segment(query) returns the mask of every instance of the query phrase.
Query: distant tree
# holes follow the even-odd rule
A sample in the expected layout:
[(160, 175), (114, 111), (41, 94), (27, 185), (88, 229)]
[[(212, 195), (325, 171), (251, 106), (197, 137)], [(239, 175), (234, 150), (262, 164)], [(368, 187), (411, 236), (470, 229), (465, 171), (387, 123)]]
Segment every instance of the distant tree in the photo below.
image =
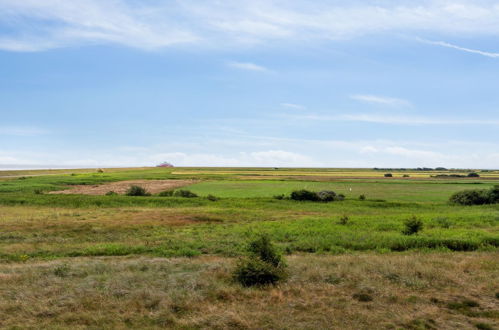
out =
[(156, 166), (157, 167), (171, 168), (174, 167), (171, 163), (167, 162), (164, 162)]
[(480, 176), (479, 174), (475, 172), (470, 172), (472, 173), (468, 173), (467, 177), (480, 177)]
[(384, 177), (385, 177), (389, 178), (390, 176), (390, 178), (394, 176), (390, 173), (386, 173), (385, 175), (384, 173)]

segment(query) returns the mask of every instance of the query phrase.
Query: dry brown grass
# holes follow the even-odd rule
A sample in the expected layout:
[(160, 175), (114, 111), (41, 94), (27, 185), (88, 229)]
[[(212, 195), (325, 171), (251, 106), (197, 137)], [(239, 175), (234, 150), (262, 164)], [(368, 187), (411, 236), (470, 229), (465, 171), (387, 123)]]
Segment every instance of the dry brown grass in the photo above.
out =
[(109, 192), (112, 191), (119, 194), (124, 194), (128, 190), (130, 186), (135, 185), (145, 188), (149, 192), (155, 194), (163, 191), (170, 190), (193, 184), (197, 181), (191, 180), (128, 180), (124, 181), (114, 182), (96, 185), (73, 185), (70, 189), (50, 192), (50, 194), (73, 194), (96, 195), (104, 195)]
[[(195, 259), (129, 258), (79, 258), (54, 261), (0, 264), (0, 326), (6, 328), (186, 328), (251, 329), (473, 329), (477, 323), (484, 323), (494, 327), (498, 327), (499, 301), (495, 296), (499, 289), (499, 259), (497, 253), (446, 253), (442, 254), (401, 254), (379, 255), (371, 254), (332, 256), (305, 255), (289, 257), (291, 279), (281, 286), (262, 289), (246, 289), (232, 282), (229, 276), (235, 260), (209, 256)], [(476, 302), (478, 307), (454, 307), (455, 303), (460, 303), (466, 300)], [(358, 301), (362, 295), (371, 297), (373, 301)]]

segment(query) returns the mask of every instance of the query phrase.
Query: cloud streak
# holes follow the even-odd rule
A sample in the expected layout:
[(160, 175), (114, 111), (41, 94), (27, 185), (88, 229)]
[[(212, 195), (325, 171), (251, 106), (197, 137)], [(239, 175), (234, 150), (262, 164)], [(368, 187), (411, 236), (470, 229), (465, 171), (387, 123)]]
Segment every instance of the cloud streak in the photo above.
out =
[(470, 53), (480, 55), (491, 58), (499, 58), (499, 53), (488, 52), (479, 50), (462, 47), (442, 41), (434, 41), (418, 38), (417, 40), (419, 41), (427, 44), (440, 46)]
[(248, 62), (229, 62), (228, 65), (229, 67), (242, 70), (260, 72), (267, 72), (270, 70), (265, 67), (254, 63)]
[(490, 125), (499, 126), (499, 120), (486, 120), (464, 119), (446, 119), (426, 117), (396, 116), (392, 115), (368, 114), (319, 115), (311, 114), (309, 115), (286, 115), (286, 118), (303, 120), (322, 121), (344, 121), (361, 122), (396, 125)]
[(360, 94), (356, 94), (354, 95), (350, 95), (350, 98), (354, 100), (366, 103), (382, 105), (395, 106), (409, 106), (412, 104), (408, 101), (403, 99), (397, 98), (388, 97), (376, 95)]
[[(190, 0), (180, 1), (158, 0), (151, 2), (143, 2), (128, 0), (73, 0), (69, 1), (53, 0), (0, 0), (0, 49), (11, 51), (39, 51), (60, 47), (102, 44), (115, 44), (147, 50), (193, 44), (211, 47), (232, 47), (236, 45), (255, 45), (279, 41), (296, 43), (305, 40), (335, 40), (382, 33), (413, 33), (426, 32), (452, 35), (485, 36), (499, 36), (499, 6), (490, 1), (387, 1), (355, 1), (335, 2), (320, 0), (312, 3), (302, 0), (257, 0), (236, 2), (225, 0)], [(429, 41), (433, 44), (496, 58), (496, 54), (457, 46), (442, 41)]]

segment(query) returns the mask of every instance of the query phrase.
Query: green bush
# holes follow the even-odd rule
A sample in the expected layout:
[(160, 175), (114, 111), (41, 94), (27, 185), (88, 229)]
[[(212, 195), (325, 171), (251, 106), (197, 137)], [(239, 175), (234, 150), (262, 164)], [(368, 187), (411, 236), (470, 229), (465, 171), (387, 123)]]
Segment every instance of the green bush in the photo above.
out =
[(362, 193), (359, 197), (359, 200), (363, 201), (366, 200), (366, 196), (363, 194)]
[(384, 173), (384, 177), (389, 178), (390, 178), (394, 176), (390, 173), (386, 173), (385, 175)]
[(172, 190), (165, 190), (167, 191), (163, 191), (158, 194), (158, 196), (163, 197), (169, 197), (173, 196), (174, 191)]
[(333, 191), (329, 191), (325, 190), (326, 191), (321, 191), (317, 193), (317, 195), (320, 201), (326, 202), (333, 201), (337, 198), (337, 194)]
[(346, 215), (345, 215), (341, 217), (339, 221), (339, 224), (344, 225), (346, 225), (349, 221), (349, 217)]
[(276, 267), (283, 263), (282, 256), (278, 252), (271, 242), (269, 237), (266, 235), (261, 235), (259, 238), (249, 243), (247, 250), (254, 257), (259, 259)]
[(283, 280), (287, 277), (287, 273), (284, 267), (275, 267), (259, 259), (253, 258), (248, 258), (240, 260), (234, 272), (234, 279), (242, 285), (246, 287), (255, 286), (274, 285)]
[(492, 188), (488, 190), (467, 190), (455, 193), (451, 196), (449, 200), (451, 204), (468, 205), (477, 205), (492, 204), (499, 203), (499, 185), (497, 185)]
[(240, 260), (239, 261), (233, 274), (233, 278), (242, 285), (247, 287), (252, 286), (274, 285), (287, 279), (288, 275), (286, 270), (287, 266), (281, 254), (276, 249), (271, 242), (268, 236), (263, 235), (253, 241), (249, 244), (247, 249), (249, 254), (249, 256)]
[(470, 172), (472, 173), (468, 173), (467, 176), (468, 177), (480, 177), (480, 176), (479, 174), (475, 172)]
[(285, 199), (285, 195), (284, 194), (280, 194), (278, 195), (274, 195), (273, 197), (274, 199), (283, 200)]
[[(317, 201), (328, 202), (338, 200), (342, 200), (346, 197), (341, 194), (337, 195), (334, 191), (330, 191), (326, 190), (318, 192), (319, 193), (303, 189), (301, 190), (297, 190), (292, 192), (290, 197), (292, 200), (303, 201)], [(277, 198), (280, 199), (282, 198)]]
[(104, 195), (109, 196), (113, 196), (118, 195), (116, 192), (112, 191), (109, 191)]
[(198, 197), (198, 195), (188, 190), (176, 190), (173, 195), (176, 197), (178, 197), (191, 198)]
[(405, 229), (401, 232), (405, 235), (411, 235), (416, 234), (423, 229), (423, 224), (422, 220), (414, 216), (405, 221), (404, 223)]
[(319, 201), (319, 198), (318, 193), (303, 189), (301, 190), (297, 190), (292, 192), (291, 194), (291, 198), (292, 200), (303, 201)]
[(209, 194), (206, 198), (211, 201), (218, 201), (219, 199), (219, 198), (213, 195)]
[(146, 189), (142, 187), (134, 185), (130, 186), (126, 193), (127, 196), (150, 196), (150, 192), (149, 194)]

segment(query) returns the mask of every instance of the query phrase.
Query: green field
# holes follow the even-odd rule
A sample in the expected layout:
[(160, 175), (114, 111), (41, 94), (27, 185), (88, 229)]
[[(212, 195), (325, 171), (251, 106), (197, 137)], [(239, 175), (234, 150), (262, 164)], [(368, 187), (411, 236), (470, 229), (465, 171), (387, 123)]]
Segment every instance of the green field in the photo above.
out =
[[(47, 278), (54, 290), (76, 285), (68, 280), (81, 278), (86, 271), (94, 282), (110, 284), (124, 266), (132, 283), (142, 276), (137, 268), (148, 267), (153, 273), (144, 276), (156, 290), (163, 286), (152, 277), (164, 272), (157, 262), (175, 263), (167, 272), (196, 276), (207, 270), (212, 259), (223, 268), (220, 278), (206, 279), (211, 284), (221, 286), (212, 293), (194, 288), (190, 294), (200, 294), (212, 304), (234, 304), (242, 307), (248, 300), (216, 301), (221, 289), (257, 301), (265, 297), (263, 291), (248, 293), (230, 281), (229, 269), (235, 257), (244, 255), (247, 242), (262, 233), (268, 234), (277, 247), (288, 257), (297, 277), (291, 279), (292, 283), (305, 281), (299, 276), (313, 276), (302, 268), (310, 257), (311, 267), (325, 267), (320, 260), (333, 263), (362, 258), (367, 262), (375, 259), (381, 268), (390, 267), (382, 261), (410, 259), (416, 264), (427, 258), (438, 264), (449, 258), (472, 258), (470, 262), (479, 264), (472, 290), (478, 290), (474, 298), (490, 307), (492, 316), (471, 318), (461, 313), (454, 320), (466, 329), (479, 321), (492, 325), (497, 323), (497, 299), (479, 296), (484, 289), (493, 296), (499, 289), (497, 281), (488, 282), (497, 274), (499, 263), (499, 205), (467, 206), (450, 205), (447, 200), (455, 192), (467, 189), (485, 189), (499, 183), (499, 172), (485, 172), (481, 178), (432, 178), (433, 173), (393, 171), (395, 178), (383, 178), (385, 171), (326, 169), (143, 168), (139, 169), (105, 169), (103, 173), (91, 170), (23, 171), (0, 172), (0, 278), (8, 278), (18, 270), (20, 275), (10, 285), (32, 287), (27, 278), (54, 271), (49, 267), (67, 267), (67, 272), (81, 274)], [(99, 196), (48, 194), (52, 191), (68, 189), (75, 185), (89, 186), (134, 179), (158, 180), (189, 179), (197, 181), (183, 188), (199, 194), (197, 198), (165, 197)], [(34, 326), (41, 318), (48, 328), (74, 324), (78, 327), (121, 327), (126, 323), (123, 314), (119, 322), (92, 318), (90, 306), (78, 306), (90, 320), (64, 321), (71, 307), (46, 318), (29, 311), (27, 306), (16, 302), (7, 287), (0, 287), (0, 295), (5, 302), (0, 305), (0, 314), (18, 310)], [(181, 313), (171, 312), (165, 321), (173, 327), (198, 328), (209, 327), (230, 328), (230, 320), (205, 323), (193, 317), (203, 315), (203, 306)], [(297, 189), (333, 190), (346, 196), (344, 201), (324, 202), (301, 202), (273, 197), (282, 194), (287, 195)], [(147, 307), (139, 307), (134, 313), (129, 305), (121, 307), (130, 312), (130, 326), (160, 327), (156, 321), (146, 320)], [(245, 316), (235, 324), (243, 328), (255, 317), (259, 320), (256, 327), (286, 328), (292, 326), (283, 321), (264, 320), (266, 314), (262, 311), (259, 316)], [(403, 235), (404, 221), (414, 216), (423, 221), (423, 230), (416, 235)], [(363, 284), (343, 274), (348, 285), (340, 290), (359, 290)], [(351, 315), (343, 324), (367, 329), (369, 316), (360, 324), (351, 323)], [(85, 279), (85, 289), (92, 295), (99, 295), (99, 289)], [(393, 326), (411, 328), (405, 320), (394, 318)], [(367, 276), (374, 290), (381, 290), (376, 283), (375, 272)], [(21, 325), (13, 320), (0, 322), (0, 326), (12, 327)], [(120, 302), (109, 299), (109, 311), (117, 309)], [(159, 308), (148, 312), (157, 319), (164, 310)], [(437, 290), (428, 273), (427, 289)], [(437, 264), (432, 264), (431, 269), (435, 278), (439, 278)], [(321, 313), (324, 323), (316, 323), (317, 328), (327, 324), (327, 315)], [(470, 284), (456, 283), (456, 287), (463, 289)], [(451, 299), (452, 291), (446, 291), (444, 299)], [(169, 293), (160, 301), (175, 299)], [(218, 200), (208, 200), (207, 195), (217, 196)], [(274, 290), (294, 290), (287, 283), (285, 288)], [(410, 178), (401, 178), (404, 173), (410, 173)], [(360, 200), (359, 195), (365, 195), (367, 200)], [(102, 267), (102, 275), (94, 267)], [(182, 281), (175, 276), (168, 275), (176, 281)], [(339, 221), (348, 216), (346, 224)]]

